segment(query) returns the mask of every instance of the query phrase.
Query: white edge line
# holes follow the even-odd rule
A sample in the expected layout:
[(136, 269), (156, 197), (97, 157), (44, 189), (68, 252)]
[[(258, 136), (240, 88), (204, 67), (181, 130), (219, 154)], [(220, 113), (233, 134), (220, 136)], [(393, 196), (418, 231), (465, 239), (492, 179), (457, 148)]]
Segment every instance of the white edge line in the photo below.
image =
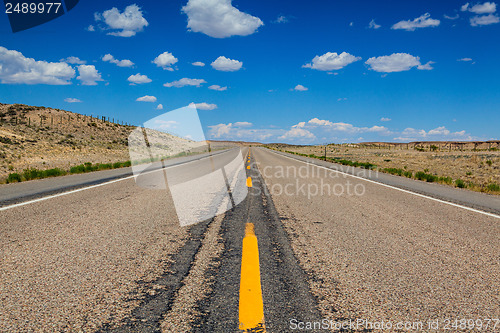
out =
[[(19, 203), (2, 207), (0, 207), (0, 211), (4, 211), (10, 209), (27, 205), (34, 203), (43, 201), (58, 197), (75, 193), (90, 189), (96, 188), (102, 186), (103, 186), (137, 177), (137, 175), (134, 175), (106, 182), (99, 184), (81, 188), (48, 196)], [(209, 157), (213, 157), (213, 155), (209, 155), (195, 160), (185, 162), (180, 164), (163, 167), (139, 175), (144, 175), (155, 172), (162, 171), (166, 169), (176, 167), (185, 164), (193, 162), (202, 160)]]
[(369, 179), (357, 176), (347, 173), (322, 166), (284, 155), (278, 153), (272, 150), (269, 150), (277, 155), (296, 161), (297, 161), (314, 166), (349, 176), (354, 178), (362, 180), (396, 190), (414, 195), (420, 197), (428, 199), (453, 206), (481, 214), (500, 219), (500, 215), (495, 214), (479, 210), (469, 207), (450, 202), (425, 195), (414, 192), (389, 185)]

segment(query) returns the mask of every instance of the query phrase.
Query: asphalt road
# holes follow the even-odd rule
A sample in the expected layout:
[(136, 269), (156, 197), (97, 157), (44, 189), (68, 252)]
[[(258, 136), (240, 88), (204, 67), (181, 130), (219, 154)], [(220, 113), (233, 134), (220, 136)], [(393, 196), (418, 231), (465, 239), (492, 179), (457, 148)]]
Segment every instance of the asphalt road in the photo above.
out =
[[(294, 332), (314, 321), (323, 325), (307, 332), (339, 331), (335, 325), (344, 325), (344, 331), (367, 331), (379, 322), (413, 325), (407, 329), (388, 328), (382, 331), (431, 331), (466, 331), (453, 326), (453, 320), (474, 319), (475, 326), (493, 325), (500, 316), (499, 282), (500, 222), (498, 198), (412, 181), (383, 176), (357, 174), (360, 170), (346, 170), (332, 164), (309, 160), (260, 148), (223, 150), (212, 157), (201, 156), (152, 170), (134, 180), (129, 169), (0, 186), (0, 332), (237, 332), (241, 329), (254, 332)], [(428, 328), (437, 323), (438, 330)]]

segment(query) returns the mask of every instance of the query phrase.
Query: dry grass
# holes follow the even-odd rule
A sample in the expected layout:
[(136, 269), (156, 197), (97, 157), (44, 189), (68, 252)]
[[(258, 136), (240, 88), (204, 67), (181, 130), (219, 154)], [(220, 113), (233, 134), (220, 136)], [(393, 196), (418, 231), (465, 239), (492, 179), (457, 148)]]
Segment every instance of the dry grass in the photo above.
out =
[[(389, 168), (396, 168), (415, 173), (421, 171), (440, 177), (451, 177), (454, 185), (456, 179), (462, 179), (468, 188), (472, 190), (499, 193), (488, 188), (492, 184), (500, 184), (500, 150), (494, 149), (473, 150), (473, 144), (469, 150), (451, 150), (444, 148), (434, 150), (427, 148), (421, 151), (415, 149), (410, 146), (406, 149), (406, 145), (380, 147), (376, 146), (369, 147), (355, 144), (327, 145), (327, 158), (339, 158), (359, 162), (369, 162), (375, 164), (378, 170)], [(324, 156), (324, 146), (297, 146), (278, 144), (268, 145), (272, 148), (284, 151), (290, 151), (305, 154), (313, 154), (319, 156)]]
[(28, 168), (33, 168), (42, 170), (54, 168), (69, 169), (69, 167), (87, 162), (96, 163), (114, 163), (128, 160), (127, 138), (134, 127), (121, 125), (87, 116), (81, 115), (67, 111), (42, 107), (37, 107), (15, 104), (0, 104), (0, 180), (5, 180), (9, 173), (20, 172)]

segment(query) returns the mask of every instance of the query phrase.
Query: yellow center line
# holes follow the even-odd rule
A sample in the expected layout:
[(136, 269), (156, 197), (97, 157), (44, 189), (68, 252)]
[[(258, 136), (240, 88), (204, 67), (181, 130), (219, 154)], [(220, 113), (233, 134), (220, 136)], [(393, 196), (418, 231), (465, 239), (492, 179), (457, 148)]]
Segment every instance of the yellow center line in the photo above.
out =
[(265, 333), (263, 302), (260, 275), (258, 244), (257, 238), (255, 235), (253, 223), (247, 223), (245, 229), (245, 236), (243, 240), (242, 257), (241, 270), (239, 308), (239, 329), (248, 332), (260, 332)]
[(251, 177), (248, 177), (246, 181), (247, 187), (252, 187), (252, 181)]
[(250, 165), (249, 166), (248, 164), (247, 169), (250, 169)]

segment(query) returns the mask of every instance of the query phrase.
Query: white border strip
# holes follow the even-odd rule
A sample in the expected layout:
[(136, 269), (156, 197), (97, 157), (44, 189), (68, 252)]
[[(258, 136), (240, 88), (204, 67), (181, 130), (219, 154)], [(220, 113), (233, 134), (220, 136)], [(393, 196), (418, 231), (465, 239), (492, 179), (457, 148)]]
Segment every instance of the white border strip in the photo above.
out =
[(369, 179), (353, 175), (345, 172), (332, 169), (294, 158), (285, 155), (279, 154), (273, 150), (267, 149), (277, 155), (290, 159), (294, 161), (298, 161), (303, 163), (339, 173), (345, 175), (368, 182), (372, 183), (403, 192), (408, 193), (413, 195), (449, 205), (467, 210), (478, 213), (488, 216), (500, 219), (500, 215), (498, 215), (491, 213), (479, 210), (465, 206), (435, 198), (425, 195), (414, 192), (389, 185)]
[[(131, 179), (136, 177), (136, 175), (133, 175), (122, 178), (86, 187), (84, 187), (69, 191), (56, 194), (27, 201), (11, 205), (0, 207), (0, 211), (4, 211), (10, 209), (27, 205), (38, 202), (44, 201), (50, 199), (59, 197), (79, 192), (86, 190), (95, 188), (115, 183), (126, 180)], [(178, 164), (164, 167), (141, 174), (141, 176), (147, 174), (164, 170), (170, 168), (181, 166), (185, 164), (202, 160), (213, 156), (215, 155), (210, 155), (197, 159), (188, 161)], [(228, 152), (232, 150), (233, 149), (229, 149)]]

